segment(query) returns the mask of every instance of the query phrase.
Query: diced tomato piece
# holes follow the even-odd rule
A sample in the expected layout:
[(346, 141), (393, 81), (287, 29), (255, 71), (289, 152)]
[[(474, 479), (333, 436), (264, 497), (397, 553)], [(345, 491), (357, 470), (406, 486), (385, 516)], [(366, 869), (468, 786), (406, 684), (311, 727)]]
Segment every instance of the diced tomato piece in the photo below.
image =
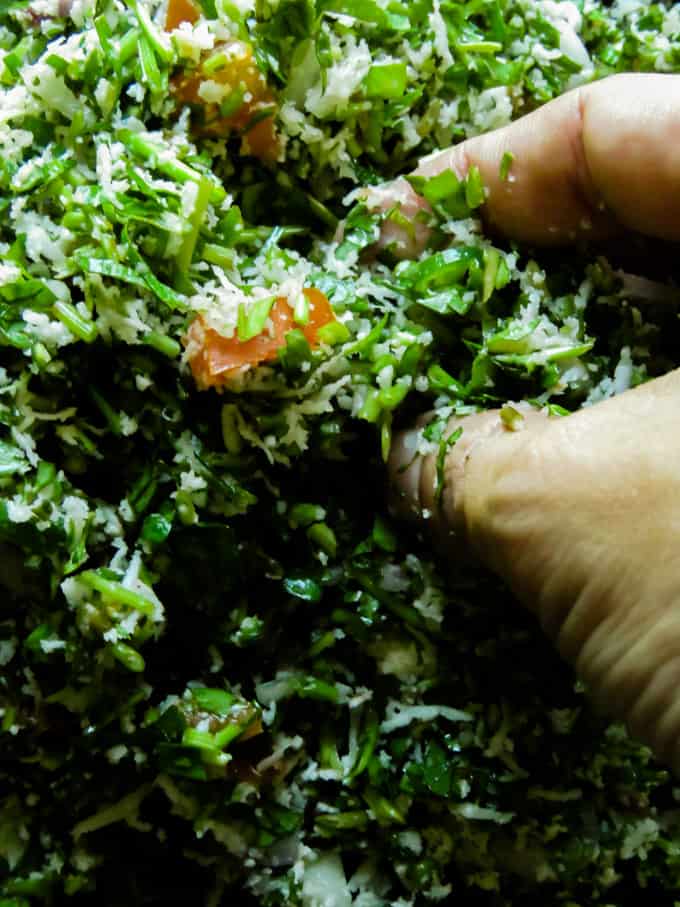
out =
[(264, 730), (262, 721), (258, 718), (248, 726), (245, 730), (237, 739), (239, 743), (243, 742), (261, 734)]
[(325, 294), (315, 288), (305, 288), (303, 291), (309, 302), (309, 318), (307, 322), (301, 329), (310, 346), (318, 346), (319, 341), (318, 336), (319, 329), (336, 319), (329, 301)]
[(256, 123), (244, 132), (241, 144), (241, 153), (245, 156), (252, 156), (266, 163), (274, 163), (279, 157), (281, 146), (280, 140), (276, 131), (273, 113)]
[(243, 343), (236, 335), (227, 338), (207, 326), (201, 316), (197, 317), (190, 326), (187, 337), (190, 364), (194, 378), (199, 388), (204, 389), (221, 386), (248, 368), (276, 359), (279, 349), (285, 346), (287, 333), (296, 328), (302, 331), (310, 346), (319, 346), (318, 333), (321, 327), (333, 321), (335, 317), (327, 297), (320, 291), (314, 288), (305, 288), (303, 292), (309, 302), (309, 317), (306, 325), (298, 325), (294, 320), (293, 311), (285, 298), (276, 299), (268, 317), (272, 328)]
[(169, 0), (166, 16), (165, 27), (167, 31), (172, 31), (185, 21), (193, 25), (199, 19), (200, 15), (199, 11), (195, 5), (191, 0)]
[(220, 44), (204, 58), (195, 70), (184, 72), (172, 80), (172, 89), (178, 103), (196, 108), (199, 115), (195, 117), (194, 128), (199, 134), (221, 138), (234, 130), (242, 134), (242, 153), (253, 155), (266, 162), (274, 162), (279, 156), (281, 145), (274, 123), (275, 99), (255, 60), (252, 48), (248, 43), (234, 39)]
[[(248, 367), (276, 358), (278, 349), (285, 344), (285, 334), (293, 328), (292, 311), (284, 300), (276, 300), (270, 312), (271, 332), (267, 330), (245, 342), (239, 341), (236, 335), (230, 338), (224, 337), (212, 329), (201, 326), (203, 337), (201, 349), (197, 361), (193, 360), (191, 364), (198, 384), (205, 386), (221, 382), (223, 377), (228, 377)], [(193, 333), (195, 321), (190, 330), (190, 338), (195, 339)]]

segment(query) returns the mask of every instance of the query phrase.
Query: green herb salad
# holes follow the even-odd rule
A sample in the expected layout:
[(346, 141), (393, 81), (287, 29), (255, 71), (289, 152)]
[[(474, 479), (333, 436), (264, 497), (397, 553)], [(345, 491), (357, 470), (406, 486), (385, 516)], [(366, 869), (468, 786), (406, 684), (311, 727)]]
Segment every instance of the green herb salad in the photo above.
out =
[(498, 582), (461, 564), (443, 572), (427, 545), (390, 521), (384, 501), (386, 459), (394, 426), (436, 409), (423, 449), (445, 453), (447, 416), (526, 398), (563, 413), (614, 394), (678, 364), (674, 314), (632, 297), (614, 262), (593, 253), (537, 253), (486, 237), (477, 214), (485, 194), (474, 169), (462, 183), (450, 174), (417, 184), (431, 204), (429, 245), (416, 261), (374, 249), (384, 221), (413, 230), (398, 209), (372, 213), (369, 188), (413, 169), (421, 155), (506, 123), (579, 83), (619, 71), (680, 69), (680, 7), (634, 0), (130, 0), (0, 0), (0, 906), (79, 904), (303, 905), (310, 907), (451, 904), (671, 905), (680, 884), (680, 815), (673, 781), (642, 746), (592, 714), (575, 680)]

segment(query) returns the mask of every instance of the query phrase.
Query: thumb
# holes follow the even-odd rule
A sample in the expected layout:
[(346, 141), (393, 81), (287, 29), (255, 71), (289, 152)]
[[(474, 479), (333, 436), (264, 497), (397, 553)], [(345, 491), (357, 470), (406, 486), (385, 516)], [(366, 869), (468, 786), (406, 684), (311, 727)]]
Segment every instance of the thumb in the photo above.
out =
[(547, 634), (585, 682), (595, 703), (611, 715), (625, 720), (634, 735), (652, 747), (658, 757), (680, 771), (680, 579), (676, 555), (680, 541), (676, 502), (680, 497), (680, 426), (676, 416), (680, 385), (680, 370), (567, 417), (548, 417), (537, 411), (526, 412), (517, 431), (509, 430), (496, 410), (451, 421), (446, 431), (463, 430), (444, 458), (429, 446), (422, 430), (398, 435), (390, 462), (395, 513), (426, 522), (449, 560), (469, 552), (507, 581), (519, 600), (536, 615)]
[[(395, 434), (388, 462), (390, 508), (395, 517), (427, 527), (437, 549), (451, 556), (455, 553), (463, 561), (472, 556), (480, 559), (488, 566), (503, 570), (500, 564), (494, 564), (493, 549), (485, 540), (487, 535), (484, 517), (488, 510), (483, 503), (489, 495), (500, 458), (512, 458), (518, 441), (513, 437), (521, 427), (530, 426), (539, 429), (548, 416), (524, 403), (512, 405), (517, 419), (504, 421), (499, 410), (491, 410), (451, 419), (441, 433), (439, 442), (428, 439), (428, 428), (434, 426), (434, 414), (424, 415), (412, 428)], [(442, 442), (446, 448), (444, 457), (439, 454)]]

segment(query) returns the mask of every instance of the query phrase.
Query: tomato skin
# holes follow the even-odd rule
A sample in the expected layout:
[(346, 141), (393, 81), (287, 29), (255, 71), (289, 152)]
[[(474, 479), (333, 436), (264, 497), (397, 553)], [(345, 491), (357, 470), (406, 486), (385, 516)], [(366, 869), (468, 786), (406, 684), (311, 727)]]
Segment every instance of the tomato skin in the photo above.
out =
[(319, 346), (318, 332), (320, 328), (334, 320), (335, 316), (327, 298), (320, 290), (306, 287), (303, 291), (309, 303), (309, 318), (307, 324), (299, 325), (294, 321), (293, 312), (286, 298), (278, 297), (272, 306), (269, 317), (270, 330), (266, 329), (260, 334), (245, 342), (239, 341), (237, 336), (227, 338), (207, 326), (200, 315), (190, 325), (187, 337), (189, 362), (194, 378), (199, 389), (222, 386), (228, 381), (253, 366), (276, 359), (280, 348), (285, 346), (287, 333), (295, 328), (301, 330), (311, 347)]
[(165, 29), (168, 31), (172, 31), (185, 21), (193, 25), (199, 19), (200, 15), (199, 11), (191, 0), (169, 0), (166, 16)]

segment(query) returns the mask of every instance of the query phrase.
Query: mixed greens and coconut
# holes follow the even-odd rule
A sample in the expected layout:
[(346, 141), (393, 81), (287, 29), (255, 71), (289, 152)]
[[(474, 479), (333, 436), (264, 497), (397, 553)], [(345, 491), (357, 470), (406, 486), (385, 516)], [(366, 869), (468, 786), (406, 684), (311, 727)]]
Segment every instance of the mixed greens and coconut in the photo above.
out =
[[(521, 419), (511, 401), (529, 400), (559, 415), (610, 396), (678, 364), (675, 311), (635, 300), (615, 261), (594, 251), (540, 253), (486, 237), (478, 214), (486, 196), (476, 170), (413, 183), (430, 204), (415, 224), (394, 205), (378, 213), (369, 201), (376, 185), (413, 170), (421, 155), (506, 123), (577, 84), (623, 70), (676, 71), (680, 66), (680, 6), (636, 0), (143, 0), (0, 0), (0, 906), (49, 904), (238, 904), (377, 907), (381, 905), (671, 904), (680, 884), (680, 814), (673, 779), (621, 729), (594, 716), (574, 679), (499, 583), (455, 558), (443, 570), (426, 543), (391, 521), (385, 505), (385, 466), (393, 429), (434, 408), (420, 447), (443, 458), (456, 437), (445, 430), (449, 415), (492, 406)], [(410, 261), (375, 243), (390, 228), (428, 233), (426, 250)]]

